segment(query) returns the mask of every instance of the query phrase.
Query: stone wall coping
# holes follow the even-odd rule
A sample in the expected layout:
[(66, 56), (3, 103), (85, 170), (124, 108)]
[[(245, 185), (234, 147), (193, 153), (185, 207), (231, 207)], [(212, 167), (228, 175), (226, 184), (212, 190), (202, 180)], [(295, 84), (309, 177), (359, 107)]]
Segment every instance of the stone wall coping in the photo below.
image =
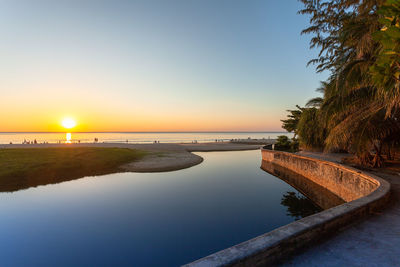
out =
[(286, 152), (267, 150), (272, 153), (284, 153), (291, 156), (301, 158), (318, 162), (336, 167), (348, 172), (354, 173), (365, 179), (369, 180), (378, 186), (374, 191), (367, 195), (357, 199), (306, 217), (283, 226), (259, 236), (215, 253), (185, 265), (184, 266), (196, 267), (211, 266), (243, 266), (248, 265), (255, 266), (259, 266), (273, 263), (291, 254), (296, 250), (318, 240), (323, 236), (331, 233), (359, 219), (386, 204), (390, 193), (390, 184), (381, 178), (369, 173), (336, 163), (318, 159), (302, 156)]

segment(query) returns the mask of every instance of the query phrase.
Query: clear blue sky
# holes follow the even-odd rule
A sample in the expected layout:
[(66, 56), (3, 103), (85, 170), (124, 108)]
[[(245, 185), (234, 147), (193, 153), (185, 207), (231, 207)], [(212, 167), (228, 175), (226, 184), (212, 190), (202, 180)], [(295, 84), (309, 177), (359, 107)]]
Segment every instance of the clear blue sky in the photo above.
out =
[(3, 0), (0, 11), (0, 87), (3, 105), (0, 117), (0, 131), (19, 131), (52, 130), (63, 116), (72, 116), (77, 120), (81, 130), (117, 131), (168, 130), (281, 130), (279, 121), (285, 117), (285, 110), (293, 108), (295, 104), (304, 105), (309, 98), (316, 96), (315, 90), (327, 75), (316, 74), (313, 66), (306, 67), (306, 63), (318, 53), (309, 49), (309, 36), (301, 36), (299, 32), (308, 25), (308, 17), (296, 14), (302, 4), (295, 0), (215, 0), (101, 1)]

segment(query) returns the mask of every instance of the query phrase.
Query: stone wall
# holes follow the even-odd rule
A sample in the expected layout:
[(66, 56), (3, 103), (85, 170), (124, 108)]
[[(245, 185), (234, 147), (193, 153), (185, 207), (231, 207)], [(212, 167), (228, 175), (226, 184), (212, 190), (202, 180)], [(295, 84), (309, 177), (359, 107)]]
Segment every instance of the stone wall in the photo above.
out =
[(324, 210), (340, 205), (346, 202), (340, 197), (330, 191), (326, 188), (299, 174), (293, 171), (272, 162), (262, 160), (261, 169), (279, 178), (291, 186), (311, 200), (317, 205)]
[[(316, 214), (306, 217), (234, 246), (223, 250), (188, 264), (185, 266), (264, 266), (274, 264), (300, 249), (314, 243), (325, 236), (333, 234), (340, 229), (380, 208), (386, 204), (389, 198), (390, 184), (384, 180), (371, 174), (338, 164), (301, 156), (290, 153), (261, 149), (263, 164), (267, 162), (282, 167), (299, 174), (333, 193), (346, 203), (328, 209)], [(265, 168), (271, 168), (266, 163)]]
[(288, 169), (306, 177), (310, 180), (318, 184), (327, 189), (347, 202), (354, 200), (367, 195), (375, 190), (380, 185), (379, 181), (360, 171), (339, 164), (306, 157), (290, 153), (263, 149), (262, 152), (262, 160), (273, 163)]

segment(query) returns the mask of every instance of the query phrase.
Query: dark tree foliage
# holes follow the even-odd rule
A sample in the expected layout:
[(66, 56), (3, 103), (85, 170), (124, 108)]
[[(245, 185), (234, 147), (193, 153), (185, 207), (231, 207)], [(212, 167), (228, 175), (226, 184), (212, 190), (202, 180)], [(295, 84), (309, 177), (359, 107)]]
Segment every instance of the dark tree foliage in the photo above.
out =
[(380, 49), (376, 57), (376, 60), (374, 64), (371, 68), (372, 78), (377, 87), (379, 88), (387, 106), (387, 115), (389, 115), (400, 108), (400, 0), (389, 0), (379, 9), (378, 13), (381, 15), (379, 19), (382, 25), (381, 29), (373, 34), (373, 39), (380, 44)]
[[(319, 49), (319, 54), (317, 58), (311, 60), (308, 64), (315, 64), (318, 72), (327, 71), (331, 74), (327, 81), (323, 82), (318, 90), (323, 96), (312, 99), (306, 104), (307, 108), (301, 109), (301, 116), (296, 122), (296, 129), (292, 129), (299, 137), (301, 145), (305, 148), (315, 148), (322, 147), (327, 151), (342, 149), (355, 153), (362, 165), (378, 167), (383, 165), (383, 152), (389, 158), (393, 158), (393, 148), (399, 144), (400, 140), (400, 6), (400, 0), (337, 0), (333, 1), (319, 0), (301, 0), (305, 7), (298, 13), (310, 16), (310, 26), (301, 33), (313, 35), (309, 47)], [(284, 120), (285, 126), (290, 129), (290, 121)]]
[(299, 195), (294, 192), (288, 192), (282, 196), (281, 204), (287, 207), (287, 215), (293, 217), (297, 220), (303, 218), (321, 211), (321, 208), (320, 208), (314, 204), (308, 199), (305, 197)]
[(277, 141), (274, 146), (274, 150), (285, 151), (290, 151), (291, 149), (291, 143), (288, 137), (283, 135), (282, 136), (278, 136)]
[(287, 136), (283, 135), (282, 136), (278, 136), (277, 141), (274, 145), (274, 150), (292, 152), (297, 152), (299, 148), (299, 144), (297, 139), (293, 138), (291, 141)]
[(297, 110), (287, 110), (289, 113), (286, 120), (281, 120), (282, 124), (282, 128), (288, 131), (289, 132), (293, 132), (294, 134), (293, 140), (294, 139), (295, 139), (297, 135), (297, 126), (301, 116), (303, 109), (297, 105), (296, 106)]
[(310, 26), (302, 31), (302, 34), (313, 34), (309, 48), (319, 48), (319, 53), (318, 58), (312, 59), (308, 64), (316, 64), (318, 73), (325, 70), (331, 70), (333, 73), (342, 68), (345, 63), (355, 58), (361, 58), (371, 52), (370, 34), (379, 30), (378, 16), (376, 13), (377, 8), (384, 1), (380, 0), (371, 0), (367, 1), (355, 0), (338, 0), (334, 1), (320, 0), (301, 0), (305, 7), (298, 13), (310, 16)]
[(314, 108), (305, 108), (299, 121), (298, 126), (298, 131), (300, 144), (305, 148), (310, 149), (315, 149), (322, 150), (324, 146), (325, 134), (325, 130), (322, 124), (318, 115), (318, 109), (313, 107)]

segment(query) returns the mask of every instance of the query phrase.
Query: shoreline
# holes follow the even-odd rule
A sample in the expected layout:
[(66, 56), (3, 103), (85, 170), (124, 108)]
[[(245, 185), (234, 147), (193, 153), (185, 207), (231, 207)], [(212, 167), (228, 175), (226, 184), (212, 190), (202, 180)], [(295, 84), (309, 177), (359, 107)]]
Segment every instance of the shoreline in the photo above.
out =
[(189, 143), (180, 143), (182, 144), (170, 143), (140, 144), (107, 143), (53, 144), (8, 144), (0, 145), (0, 149), (15, 148), (33, 148), (78, 147), (113, 147), (134, 149), (143, 151), (147, 153), (142, 159), (120, 166), (121, 171), (130, 172), (163, 172), (180, 170), (194, 166), (203, 162), (203, 158), (191, 152), (203, 152), (226, 151), (234, 151), (255, 150), (260, 149), (261, 145), (245, 144), (218, 142), (213, 142), (211, 143), (199, 143), (195, 144)]

